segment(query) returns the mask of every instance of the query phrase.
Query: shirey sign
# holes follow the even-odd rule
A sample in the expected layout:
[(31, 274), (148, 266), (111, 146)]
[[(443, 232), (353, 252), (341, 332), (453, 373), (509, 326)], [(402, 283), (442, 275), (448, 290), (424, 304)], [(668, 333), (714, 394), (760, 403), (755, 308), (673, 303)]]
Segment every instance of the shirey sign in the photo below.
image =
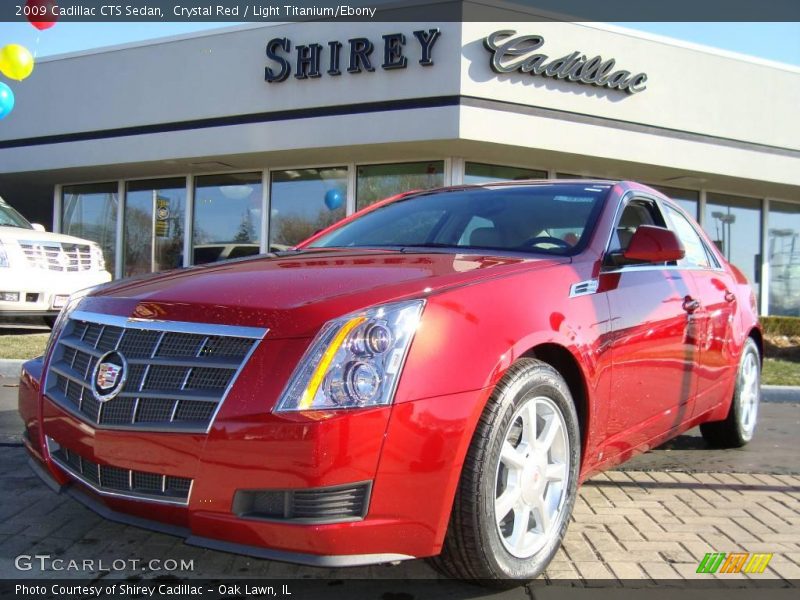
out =
[[(294, 67), (294, 77), (298, 79), (319, 78), (325, 72), (331, 76), (339, 76), (345, 70), (349, 73), (374, 72), (377, 64), (384, 70), (406, 69), (410, 55), (425, 67), (434, 65), (432, 54), (434, 47), (441, 34), (439, 27), (414, 31), (408, 40), (403, 33), (391, 33), (382, 36), (382, 42), (377, 44), (364, 36), (348, 39), (346, 45), (339, 40), (328, 41), (326, 45), (315, 43), (293, 45), (290, 39), (283, 37), (271, 39), (266, 46), (266, 55), (269, 62), (265, 69), (265, 82), (278, 83), (288, 79)], [(518, 72), (547, 77), (635, 94), (646, 89), (647, 74), (643, 72), (636, 73), (623, 69), (618, 69), (614, 58), (605, 59), (599, 55), (589, 58), (577, 50), (555, 59), (540, 51), (546, 42), (540, 35), (519, 35), (513, 30), (499, 30), (487, 36), (484, 41), (485, 48), (491, 53), (490, 66), (498, 74)]]
[(646, 90), (647, 73), (642, 72), (634, 74), (630, 71), (616, 68), (616, 60), (612, 58), (605, 60), (599, 55), (589, 58), (579, 51), (551, 60), (547, 54), (539, 52), (545, 42), (544, 37), (537, 35), (519, 35), (513, 30), (501, 30), (488, 35), (483, 42), (485, 47), (491, 54), (491, 68), (497, 73), (511, 73), (517, 71), (521, 73), (564, 79), (574, 82), (623, 91), (632, 94)]

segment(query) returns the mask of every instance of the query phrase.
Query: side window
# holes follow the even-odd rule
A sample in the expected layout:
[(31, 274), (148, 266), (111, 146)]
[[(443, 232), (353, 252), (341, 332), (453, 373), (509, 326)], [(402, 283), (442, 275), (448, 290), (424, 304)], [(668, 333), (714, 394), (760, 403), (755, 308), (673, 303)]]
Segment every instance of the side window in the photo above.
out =
[(699, 235), (686, 217), (676, 210), (665, 203), (664, 207), (677, 235), (685, 249), (685, 257), (678, 264), (682, 266), (708, 268), (712, 267), (707, 251)]
[(626, 250), (634, 234), (640, 225), (652, 225), (664, 227), (665, 225), (664, 219), (656, 206), (652, 201), (641, 199), (635, 199), (628, 202), (624, 208), (618, 222), (615, 227), (610, 249), (613, 251), (622, 251)]

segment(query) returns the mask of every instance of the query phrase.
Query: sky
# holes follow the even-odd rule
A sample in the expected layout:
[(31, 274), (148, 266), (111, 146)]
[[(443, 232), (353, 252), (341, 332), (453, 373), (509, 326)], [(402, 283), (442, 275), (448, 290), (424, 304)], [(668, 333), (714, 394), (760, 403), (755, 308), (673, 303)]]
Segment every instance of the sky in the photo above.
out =
[[(37, 57), (89, 49), (228, 26), (232, 23), (57, 23), (53, 28), (40, 32), (25, 22), (21, 23), (0, 23), (0, 46), (10, 43), (18, 43), (24, 45)], [(620, 23), (613, 24), (766, 59), (800, 66), (800, 23)]]

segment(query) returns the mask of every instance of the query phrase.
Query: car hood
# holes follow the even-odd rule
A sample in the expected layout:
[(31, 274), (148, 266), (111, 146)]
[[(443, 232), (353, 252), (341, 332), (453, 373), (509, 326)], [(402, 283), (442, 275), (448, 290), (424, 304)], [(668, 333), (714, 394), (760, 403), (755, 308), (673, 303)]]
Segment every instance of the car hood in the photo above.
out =
[(67, 235), (49, 232), (43, 232), (25, 228), (6, 226), (0, 226), (0, 241), (6, 240), (25, 241), (29, 241), (42, 243), (47, 242), (55, 242), (73, 244), (89, 244), (94, 243), (87, 240)]
[(264, 327), (270, 328), (269, 338), (311, 336), (329, 319), (377, 304), (405, 298), (422, 297), (456, 286), (467, 285), (491, 278), (570, 261), (565, 258), (546, 259), (443, 253), (418, 253), (366, 250), (330, 250), (303, 251), (286, 256), (253, 258), (220, 263), (110, 284), (83, 302), (82, 309), (140, 318), (191, 321)]

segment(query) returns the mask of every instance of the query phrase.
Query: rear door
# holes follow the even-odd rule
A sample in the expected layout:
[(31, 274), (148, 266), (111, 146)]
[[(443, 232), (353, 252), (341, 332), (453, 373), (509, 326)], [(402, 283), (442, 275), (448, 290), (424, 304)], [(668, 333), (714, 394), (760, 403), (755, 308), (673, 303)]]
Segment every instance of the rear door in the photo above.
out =
[(732, 347), (734, 336), (732, 331), (736, 300), (733, 278), (721, 266), (692, 223), (677, 207), (664, 203), (665, 214), (686, 250), (685, 258), (679, 263), (692, 277), (696, 291), (696, 298), (699, 304), (693, 315), (696, 324), (699, 352), (697, 368), (697, 387), (694, 414), (699, 415), (723, 401), (735, 372), (737, 349)]
[[(696, 324), (689, 304), (695, 293), (691, 276), (679, 265), (660, 264), (605, 266), (601, 272), (599, 290), (608, 296), (611, 318), (612, 390), (608, 424), (609, 443), (617, 448), (609, 448), (609, 453), (618, 453), (646, 442), (667, 432), (689, 417), (696, 384), (695, 363), (697, 359)], [(654, 198), (642, 196), (628, 196), (618, 211), (618, 218), (608, 246), (608, 253), (624, 251), (639, 225), (667, 226), (659, 205)]]

